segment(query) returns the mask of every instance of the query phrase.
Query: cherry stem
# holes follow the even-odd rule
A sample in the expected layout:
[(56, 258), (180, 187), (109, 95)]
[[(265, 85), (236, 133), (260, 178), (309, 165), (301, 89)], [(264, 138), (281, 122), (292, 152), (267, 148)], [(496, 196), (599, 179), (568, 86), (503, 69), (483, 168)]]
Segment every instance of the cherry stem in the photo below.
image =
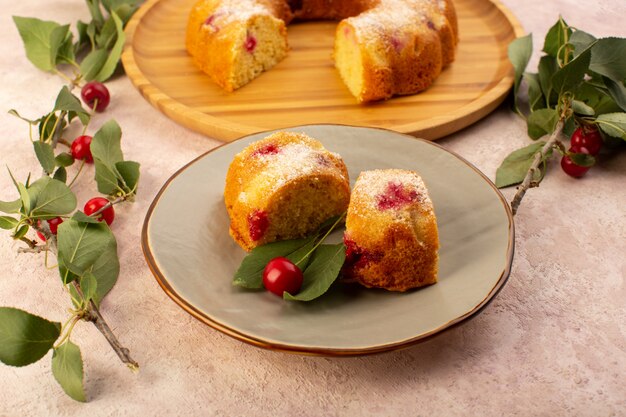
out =
[(74, 183), (77, 179), (82, 171), (83, 168), (85, 164), (85, 160), (82, 160), (81, 164), (78, 171), (77, 172), (72, 180), (69, 184), (69, 185), (67, 186), (71, 188)]
[(305, 259), (314, 252), (317, 248), (328, 236), (335, 228), (345, 217), (347, 212), (343, 212), (330, 228), (327, 231), (322, 237), (314, 246), (311, 250), (310, 250), (299, 260), (294, 264), (297, 266)]
[(511, 202), (512, 215), (516, 215), (519, 206), (526, 192), (530, 188), (537, 187), (540, 181), (535, 180), (535, 175), (541, 163), (545, 163), (545, 159), (549, 151), (557, 145), (559, 136), (560, 136), (563, 130), (567, 105), (565, 105), (554, 131), (540, 151), (535, 154), (534, 159), (530, 167)]

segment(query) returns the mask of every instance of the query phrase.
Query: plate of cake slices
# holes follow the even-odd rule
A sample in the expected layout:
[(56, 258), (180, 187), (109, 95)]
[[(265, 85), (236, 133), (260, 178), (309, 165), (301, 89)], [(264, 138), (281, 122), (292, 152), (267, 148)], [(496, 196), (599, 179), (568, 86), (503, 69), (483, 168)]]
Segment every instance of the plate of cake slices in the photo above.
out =
[(319, 0), (288, 1), (284, 0), (147, 0), (126, 27), (127, 41), (122, 60), (129, 78), (149, 102), (172, 119), (196, 131), (226, 141), (262, 131), (313, 123), (336, 123), (385, 128), (431, 140), (450, 134), (484, 117), (504, 99), (513, 84), (513, 70), (507, 58), (507, 45), (524, 32), (515, 18), (498, 0), (393, 0), (376, 1), (348, 0), (342, 2)]
[[(486, 307), (508, 279), (514, 253), (514, 225), (510, 207), (493, 183), (469, 162), (434, 143), (383, 129), (333, 125), (305, 125), (247, 136), (214, 149), (184, 166), (166, 182), (149, 208), (142, 231), (142, 246), (150, 269), (167, 295), (194, 317), (225, 334), (258, 347), (293, 353), (335, 356), (363, 355), (393, 350), (418, 343), (466, 321)], [(347, 254), (341, 276), (321, 297), (306, 302), (285, 300), (268, 291), (244, 289), (233, 284), (233, 278), (249, 250), (275, 241), (303, 237), (325, 218), (347, 209), (346, 229), (337, 231), (336, 241), (344, 240)]]

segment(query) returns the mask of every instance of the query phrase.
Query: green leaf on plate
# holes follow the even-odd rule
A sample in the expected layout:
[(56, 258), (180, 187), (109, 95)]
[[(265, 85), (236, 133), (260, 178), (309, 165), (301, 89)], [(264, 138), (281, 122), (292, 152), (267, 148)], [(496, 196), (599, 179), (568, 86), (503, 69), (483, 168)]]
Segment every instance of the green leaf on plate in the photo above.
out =
[(51, 71), (55, 68), (56, 50), (53, 59), (51, 57), (51, 36), (53, 31), (60, 26), (57, 22), (46, 21), (35, 18), (13, 16), (13, 20), (17, 27), (20, 35), (23, 41), (27, 57), (36, 67), (44, 71)]
[(263, 280), (262, 276), (264, 268), (271, 259), (278, 257), (288, 257), (309, 244), (314, 237), (306, 239), (290, 240), (274, 242), (254, 248), (243, 260), (240, 266), (236, 272), (233, 281), (233, 285), (251, 289), (259, 289), (263, 287)]
[(496, 187), (501, 188), (521, 183), (526, 175), (532, 163), (536, 153), (539, 152), (545, 143), (544, 141), (539, 141), (517, 150), (508, 155), (497, 170), (496, 175)]
[(40, 359), (50, 350), (60, 334), (61, 324), (57, 322), (52, 322), (22, 310), (8, 307), (0, 307), (0, 361), (8, 365), (15, 366), (24, 366), (36, 362)]
[(48, 143), (38, 140), (33, 142), (34, 150), (37, 158), (41, 165), (44, 170), (48, 175), (52, 173), (55, 167), (55, 159), (53, 147)]
[(626, 113), (621, 112), (619, 113), (611, 113), (603, 114), (597, 117), (596, 121), (601, 129), (608, 135), (613, 137), (620, 138), (626, 140)]
[(304, 272), (304, 279), (302, 288), (297, 294), (293, 295), (286, 292), (282, 295), (285, 300), (300, 301), (310, 301), (324, 294), (338, 277), (345, 259), (345, 246), (342, 243), (334, 245), (320, 245), (316, 250), (311, 262)]
[(514, 78), (514, 107), (516, 112), (520, 113), (517, 102), (518, 91), (521, 79), (531, 57), (533, 48), (532, 43), (532, 37), (530, 34), (523, 37), (518, 38), (511, 42), (508, 47), (508, 57), (514, 68), (515, 73)]
[(551, 108), (546, 108), (544, 109), (540, 109), (531, 113), (527, 119), (528, 135), (533, 139), (538, 139), (554, 131), (556, 125), (558, 121), (558, 114), (556, 110)]
[(52, 363), (52, 372), (55, 378), (66, 394), (76, 401), (85, 402), (86, 400), (83, 385), (83, 363), (81, 353), (79, 347), (73, 343), (69, 339), (53, 351)]

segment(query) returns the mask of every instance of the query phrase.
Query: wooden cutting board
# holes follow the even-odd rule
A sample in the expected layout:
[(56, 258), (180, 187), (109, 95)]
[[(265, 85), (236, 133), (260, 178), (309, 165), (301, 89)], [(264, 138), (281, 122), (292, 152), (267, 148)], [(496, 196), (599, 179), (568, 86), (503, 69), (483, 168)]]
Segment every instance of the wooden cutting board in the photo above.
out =
[(233, 93), (226, 93), (194, 66), (185, 49), (185, 29), (189, 11), (196, 0), (148, 0), (136, 13), (126, 27), (127, 41), (122, 59), (127, 74), (145, 98), (166, 115), (186, 127), (224, 141), (230, 141), (242, 136), (262, 131), (306, 124), (331, 123), (385, 128), (428, 139), (437, 139), (470, 125), (494, 110), (505, 97), (513, 82), (512, 68), (507, 58), (507, 45), (524, 32), (513, 15), (496, 0), (455, 0), (459, 23), (460, 41), (455, 62), (444, 70), (433, 86), (422, 93), (365, 105), (357, 103), (342, 82), (331, 58), (336, 22), (326, 21), (298, 23), (288, 26), (289, 56), (272, 69)]

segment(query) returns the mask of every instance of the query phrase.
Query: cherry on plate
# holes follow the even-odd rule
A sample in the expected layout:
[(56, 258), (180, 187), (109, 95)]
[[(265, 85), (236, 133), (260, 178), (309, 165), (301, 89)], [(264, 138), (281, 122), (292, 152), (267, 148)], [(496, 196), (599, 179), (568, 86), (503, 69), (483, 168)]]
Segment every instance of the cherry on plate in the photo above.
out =
[(299, 292), (303, 283), (303, 274), (299, 267), (285, 257), (278, 257), (269, 261), (263, 272), (263, 286), (269, 291), (281, 297), (285, 291), (293, 295)]
[[(90, 215), (96, 212), (109, 203), (107, 199), (100, 197), (96, 197), (91, 199), (85, 204), (84, 209), (85, 214), (89, 216)], [(110, 206), (97, 216), (98, 221), (104, 221), (110, 226), (114, 220), (115, 214), (113, 206)]]

